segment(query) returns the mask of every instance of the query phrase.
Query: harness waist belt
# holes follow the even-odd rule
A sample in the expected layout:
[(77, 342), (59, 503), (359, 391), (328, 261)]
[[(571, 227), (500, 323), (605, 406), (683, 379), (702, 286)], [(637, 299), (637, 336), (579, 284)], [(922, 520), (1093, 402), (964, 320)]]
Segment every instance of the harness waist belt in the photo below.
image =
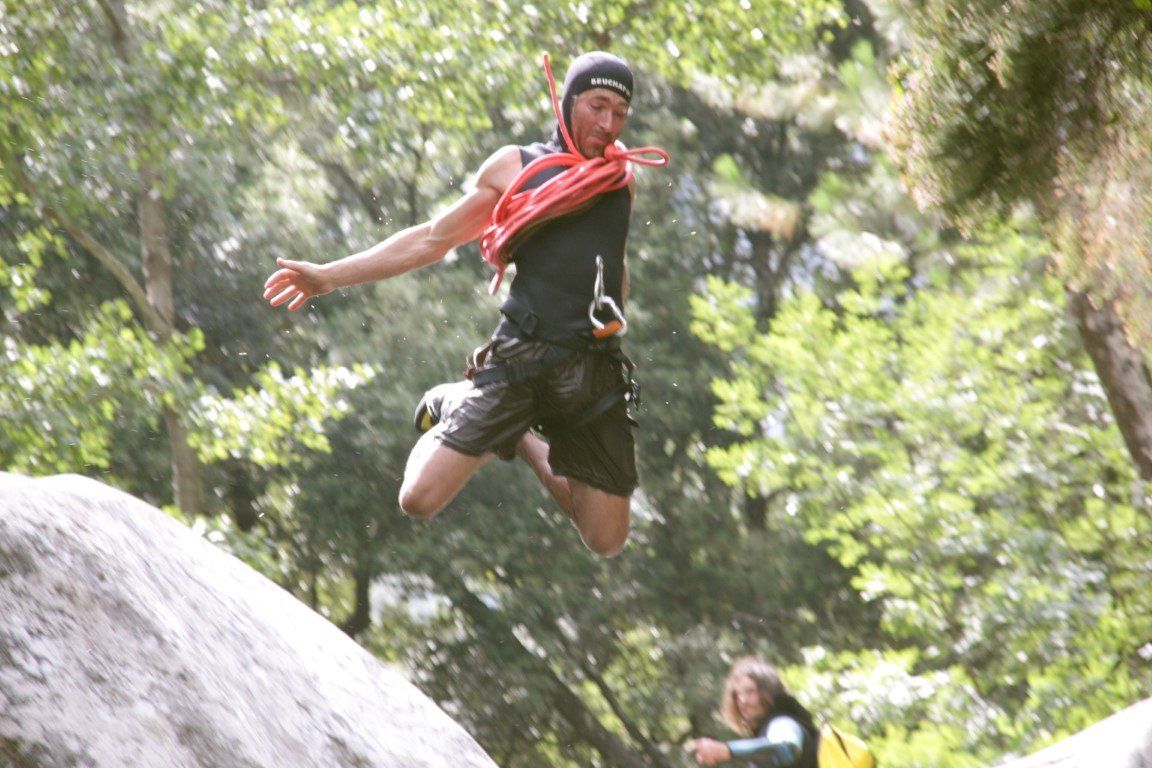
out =
[[(523, 337), (559, 344), (581, 350), (588, 349), (607, 349), (614, 345), (619, 346), (619, 340), (609, 336), (599, 339), (594, 334), (594, 326), (587, 314), (587, 310), (582, 310), (581, 315), (575, 319), (561, 320), (551, 319), (536, 312), (530, 302), (523, 297), (513, 294), (508, 297), (500, 307), (501, 312), (519, 331)], [(606, 315), (608, 320), (616, 319), (616, 315)], [(587, 306), (586, 300), (582, 306)]]

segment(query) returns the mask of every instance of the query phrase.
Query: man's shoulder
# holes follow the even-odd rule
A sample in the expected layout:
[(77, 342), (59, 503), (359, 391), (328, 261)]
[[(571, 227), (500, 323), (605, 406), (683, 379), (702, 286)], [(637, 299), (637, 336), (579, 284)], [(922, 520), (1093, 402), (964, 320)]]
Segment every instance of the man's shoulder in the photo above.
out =
[(482, 169), (493, 166), (502, 168), (508, 166), (514, 165), (518, 166), (521, 165), (520, 146), (508, 144), (503, 146), (491, 154), (483, 164)]
[(505, 145), (490, 155), (481, 166), (475, 178), (475, 186), (487, 186), (501, 192), (509, 186), (523, 167), (519, 147), (515, 145)]

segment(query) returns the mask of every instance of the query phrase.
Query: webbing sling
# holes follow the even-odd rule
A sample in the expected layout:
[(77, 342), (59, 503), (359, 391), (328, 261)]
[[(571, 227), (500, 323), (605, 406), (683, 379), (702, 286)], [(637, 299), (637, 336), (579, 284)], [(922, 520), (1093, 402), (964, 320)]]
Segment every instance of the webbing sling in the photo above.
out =
[(591, 406), (575, 421), (565, 424), (546, 422), (537, 426), (548, 436), (553, 438), (562, 434), (574, 431), (588, 424), (608, 411), (622, 401), (630, 402), (634, 407), (639, 407), (639, 384), (628, 374), (626, 379), (603, 396)]
[(483, 387), (498, 383), (514, 384), (536, 378), (551, 368), (567, 360), (576, 354), (576, 350), (553, 345), (549, 347), (545, 355), (538, 359), (521, 361), (504, 361), (494, 364), (490, 367), (475, 371), (470, 379), (475, 387)]

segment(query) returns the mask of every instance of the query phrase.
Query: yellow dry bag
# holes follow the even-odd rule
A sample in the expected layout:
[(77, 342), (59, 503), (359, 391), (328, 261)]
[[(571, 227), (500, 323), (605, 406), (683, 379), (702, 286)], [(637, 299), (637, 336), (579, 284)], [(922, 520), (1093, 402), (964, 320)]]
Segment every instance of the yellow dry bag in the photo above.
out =
[(861, 739), (825, 723), (821, 728), (818, 742), (817, 761), (818, 768), (875, 768), (875, 759), (867, 746)]

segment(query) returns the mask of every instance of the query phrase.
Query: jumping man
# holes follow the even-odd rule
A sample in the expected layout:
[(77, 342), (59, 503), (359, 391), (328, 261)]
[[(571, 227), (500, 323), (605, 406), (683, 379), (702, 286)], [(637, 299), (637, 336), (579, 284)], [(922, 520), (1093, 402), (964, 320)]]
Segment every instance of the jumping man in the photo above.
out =
[[(580, 205), (549, 217), (546, 211), (508, 238), (505, 261), (515, 261), (516, 272), (491, 341), (470, 356), (468, 379), (429, 389), (416, 409), (415, 422), (422, 434), (409, 456), (399, 500), (405, 513), (427, 519), (443, 509), (491, 456), (524, 459), (575, 525), (588, 549), (607, 557), (620, 552), (628, 538), (631, 496), (637, 484), (632, 421), (627, 410), (631, 365), (620, 352), (619, 339), (628, 287), (625, 251), (634, 187), (630, 171)], [(627, 64), (611, 54), (596, 51), (576, 58), (565, 77), (556, 131), (549, 142), (500, 148), (483, 163), (466, 193), (427, 222), (405, 229), (364, 251), (324, 265), (278, 259), (279, 269), (266, 280), (264, 298), (295, 311), (312, 298), (354, 284), (387, 279), (439, 261), (451, 250), (478, 238), (497, 239), (507, 197), (563, 197), (588, 166), (604, 167), (606, 155), (622, 170), (628, 166), (617, 141), (629, 114), (634, 78)], [(585, 167), (567, 169), (552, 162), (565, 157)], [(536, 159), (539, 172), (521, 172)], [(550, 440), (546, 443), (532, 429), (539, 428)]]

